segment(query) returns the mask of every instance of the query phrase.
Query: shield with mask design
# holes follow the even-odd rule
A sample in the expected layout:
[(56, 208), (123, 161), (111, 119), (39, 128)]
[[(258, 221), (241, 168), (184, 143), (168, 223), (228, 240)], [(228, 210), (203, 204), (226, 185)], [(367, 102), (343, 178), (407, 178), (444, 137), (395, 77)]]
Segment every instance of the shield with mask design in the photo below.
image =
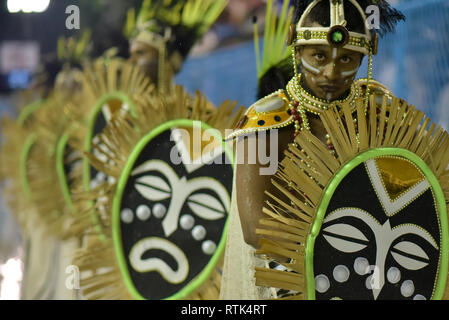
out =
[(224, 152), (222, 143), (213, 137), (212, 145), (193, 145), (210, 129), (198, 122), (182, 121), (174, 121), (161, 126), (150, 133), (142, 150), (137, 150), (134, 163), (129, 162), (118, 183), (117, 199), (113, 207), (114, 244), (121, 260), (121, 272), (132, 285), (132, 292), (138, 297), (149, 299), (157, 299), (185, 297), (188, 292), (194, 290), (215, 269), (222, 254), (226, 231), (226, 223), (229, 210), (232, 181), (232, 154)]
[[(136, 103), (136, 117), (126, 115), (112, 119), (99, 136), (100, 143), (93, 143), (93, 151), (89, 156), (91, 165), (112, 178), (112, 182), (104, 182), (90, 192), (89, 200), (94, 202), (92, 213), (97, 224), (104, 227), (102, 235), (90, 237), (88, 245), (79, 252), (74, 262), (82, 268), (92, 269), (92, 274), (81, 279), (81, 286), (87, 298), (158, 299), (217, 299), (221, 280), (220, 271), (225, 239), (233, 172), (233, 154), (222, 141), (221, 131), (235, 123), (243, 111), (234, 112), (234, 104), (227, 102), (216, 108), (198, 94), (193, 98), (179, 86), (172, 89), (171, 93), (155, 94), (145, 103)], [(104, 149), (102, 144), (106, 144), (108, 153), (103, 153), (109, 161), (97, 156)], [(86, 234), (96, 228), (93, 223), (91, 229), (86, 229)], [(92, 292), (90, 286), (96, 287)]]
[(267, 219), (261, 220), (261, 245), (260, 254), (283, 265), (283, 272), (257, 268), (256, 275), (258, 284), (284, 289), (281, 295), (303, 299), (396, 299), (430, 300), (447, 298), (448, 246), (447, 202), (448, 188), (449, 135), (433, 124), (423, 114), (399, 98), (383, 96), (380, 102), (373, 93), (365, 111), (363, 99), (358, 100), (355, 117), (351, 116), (350, 107), (347, 103), (324, 112), (321, 118), (330, 135), (335, 151), (331, 151), (319, 140), (309, 132), (301, 131), (283, 161), (274, 183), (282, 196), (273, 196), (265, 208)]

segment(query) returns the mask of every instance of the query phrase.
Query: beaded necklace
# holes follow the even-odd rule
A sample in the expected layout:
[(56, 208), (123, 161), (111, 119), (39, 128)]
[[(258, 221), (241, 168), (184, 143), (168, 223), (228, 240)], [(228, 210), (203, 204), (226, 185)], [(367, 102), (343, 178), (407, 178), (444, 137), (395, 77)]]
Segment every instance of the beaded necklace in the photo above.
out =
[[(294, 135), (294, 139), (303, 128), (311, 132), (310, 124), (308, 119), (307, 112), (317, 115), (319, 115), (330, 108), (349, 101), (352, 112), (355, 110), (355, 103), (359, 96), (359, 90), (356, 89), (354, 83), (351, 86), (350, 92), (346, 98), (339, 100), (332, 101), (332, 102), (314, 97), (303, 88), (300, 83), (302, 74), (293, 77), (289, 82), (286, 89), (291, 99), (289, 106), (294, 122), (294, 126), (295, 130)], [(335, 150), (328, 134), (326, 134), (326, 142), (329, 149)]]
[(302, 74), (293, 77), (288, 84), (287, 89), (291, 97), (298, 101), (301, 99), (304, 103), (304, 108), (309, 112), (318, 115), (335, 105), (341, 104), (349, 101), (353, 101), (357, 93), (354, 82), (352, 84), (349, 93), (346, 98), (340, 100), (330, 101), (318, 98), (312, 95), (300, 85), (301, 82)]

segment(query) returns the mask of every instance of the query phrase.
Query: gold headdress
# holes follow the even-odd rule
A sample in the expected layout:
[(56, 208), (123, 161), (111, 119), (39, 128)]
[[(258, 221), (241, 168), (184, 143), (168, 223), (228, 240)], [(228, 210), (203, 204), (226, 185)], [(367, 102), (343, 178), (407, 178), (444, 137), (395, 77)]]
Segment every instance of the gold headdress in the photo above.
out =
[[(346, 27), (347, 22), (345, 18), (344, 0), (329, 1), (330, 11), (330, 26), (325, 26), (315, 27), (306, 25), (309, 15), (314, 9), (316, 5), (323, 0), (318, 0), (311, 3), (306, 9), (296, 26), (296, 40), (294, 40), (294, 45), (329, 45), (335, 47), (340, 47), (359, 52), (367, 56), (370, 52), (377, 53), (372, 49), (377, 47), (377, 38), (373, 38), (373, 43), (371, 43), (372, 37), (367, 24), (364, 24), (364, 33), (349, 31)], [(367, 17), (364, 11), (360, 6), (358, 2), (354, 0), (346, 0), (356, 8), (363, 22), (367, 21)]]
[[(297, 71), (296, 52), (296, 47), (300, 45), (329, 45), (336, 48), (343, 48), (359, 52), (369, 56), (368, 67), (367, 82), (370, 83), (372, 76), (372, 55), (377, 53), (378, 38), (376, 33), (373, 38), (366, 22), (366, 14), (356, 0), (328, 0), (330, 6), (329, 11), (330, 25), (317, 27), (310, 26), (306, 26), (309, 16), (313, 11), (323, 0), (313, 0), (306, 8), (296, 25), (291, 27), (289, 39), (293, 47), (292, 54), (295, 73), (295, 77), (299, 82), (299, 76)], [(364, 27), (364, 33), (350, 31), (346, 28), (347, 22), (345, 15), (345, 10), (344, 6), (346, 1), (356, 8)], [(368, 105), (368, 97), (370, 93), (370, 86), (367, 86), (365, 104)]]
[[(298, 74), (296, 56), (296, 47), (304, 45), (328, 45), (334, 48), (342, 48), (358, 52), (368, 56), (367, 88), (365, 92), (365, 109), (368, 104), (368, 98), (371, 93), (371, 86), (373, 70), (373, 63), (372, 56), (377, 54), (378, 46), (378, 33), (382, 33), (394, 30), (394, 26), (397, 21), (406, 19), (399, 11), (393, 9), (385, 0), (296, 0), (297, 12), (301, 14), (296, 25), (292, 25), (290, 30), (289, 43), (293, 45), (292, 55), (295, 75), (291, 83), (296, 82), (299, 86), (300, 78)], [(371, 30), (364, 9), (368, 9), (372, 5), (376, 5), (379, 21), (383, 18), (382, 24), (378, 26), (378, 30)], [(346, 14), (345, 10), (351, 9), (352, 14), (351, 18), (356, 21), (350, 21)], [(319, 15), (322, 20), (317, 27), (313, 25)], [(315, 12), (315, 10), (323, 10), (328, 2), (330, 11), (321, 11)]]

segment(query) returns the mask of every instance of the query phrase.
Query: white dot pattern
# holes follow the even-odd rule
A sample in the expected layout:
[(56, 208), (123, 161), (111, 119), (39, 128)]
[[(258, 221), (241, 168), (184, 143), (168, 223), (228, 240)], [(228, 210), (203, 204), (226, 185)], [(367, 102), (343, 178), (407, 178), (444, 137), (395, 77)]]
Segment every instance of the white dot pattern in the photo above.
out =
[(149, 219), (151, 215), (151, 210), (148, 206), (144, 205), (140, 205), (137, 209), (136, 214), (138, 218), (142, 221), (145, 221)]
[(401, 278), (401, 273), (399, 269), (395, 267), (391, 267), (387, 272), (387, 278), (390, 283), (395, 284), (399, 282)]
[(104, 182), (106, 179), (106, 175), (102, 172), (98, 172), (96, 176), (96, 180), (102, 182)]
[(131, 224), (134, 218), (134, 214), (132, 210), (128, 208), (126, 208), (121, 211), (121, 219), (124, 223)]
[(405, 297), (409, 297), (412, 296), (415, 290), (414, 284), (412, 280), (407, 280), (403, 282), (400, 289), (401, 290), (401, 294)]
[(200, 241), (204, 239), (206, 235), (206, 230), (203, 226), (199, 225), (197, 226), (195, 226), (192, 231), (192, 235), (195, 240)]
[(185, 230), (189, 230), (194, 226), (195, 222), (195, 220), (193, 216), (187, 214), (182, 216), (181, 216), (180, 220), (180, 224), (181, 228)]
[(215, 252), (216, 248), (216, 244), (212, 241), (211, 240), (207, 240), (202, 243), (202, 250), (205, 254), (210, 255), (211, 255)]
[(364, 275), (368, 273), (369, 271), (369, 263), (367, 259), (363, 257), (359, 257), (355, 259), (354, 264), (354, 271), (359, 275)]
[(154, 216), (159, 219), (164, 217), (166, 213), (167, 209), (166, 208), (163, 204), (158, 203), (153, 206), (153, 210), (152, 211)]
[(367, 278), (365, 282), (365, 285), (368, 290), (372, 290), (373, 287), (372, 286), (373, 276), (372, 275), (368, 277)]
[(95, 179), (94, 179), (92, 180), (91, 180), (90, 184), (90, 188), (93, 189), (97, 188), (98, 187), (100, 183)]
[(333, 271), (333, 276), (336, 281), (340, 283), (346, 282), (349, 279), (350, 273), (349, 269), (345, 266), (343, 265), (339, 265), (335, 267)]
[(322, 274), (315, 277), (315, 289), (320, 293), (324, 293), (328, 291), (330, 287), (330, 282), (327, 276), (323, 274)]

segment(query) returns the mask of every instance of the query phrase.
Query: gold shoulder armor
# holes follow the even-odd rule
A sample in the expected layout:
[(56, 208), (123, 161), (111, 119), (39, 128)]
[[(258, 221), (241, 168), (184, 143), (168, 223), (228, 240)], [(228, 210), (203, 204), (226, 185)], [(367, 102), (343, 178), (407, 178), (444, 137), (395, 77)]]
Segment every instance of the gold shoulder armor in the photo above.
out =
[[(386, 95), (390, 97), (394, 96), (392, 92), (385, 85), (378, 81), (372, 78), (369, 82), (369, 86), (371, 93), (375, 93), (378, 95)], [(361, 90), (362, 94), (366, 90), (368, 82), (368, 79), (364, 78), (355, 81), (355, 84), (358, 89)]]
[[(394, 96), (394, 95), (391, 90), (388, 89), (385, 85), (378, 81), (373, 79), (372, 78), (369, 82), (370, 94), (374, 94), (376, 97), (376, 103), (380, 105), (382, 104), (383, 96), (387, 96), (387, 105), (390, 105), (391, 101), (391, 100)], [(368, 81), (366, 78), (362, 78), (355, 81), (356, 86), (361, 94), (363, 96), (366, 91)]]
[(249, 133), (279, 128), (287, 126), (293, 123), (293, 119), (290, 113), (289, 105), (289, 101), (284, 91), (285, 90), (279, 90), (259, 100), (250, 107), (248, 109), (243, 117), (239, 121), (231, 134), (225, 138), (229, 139)]

